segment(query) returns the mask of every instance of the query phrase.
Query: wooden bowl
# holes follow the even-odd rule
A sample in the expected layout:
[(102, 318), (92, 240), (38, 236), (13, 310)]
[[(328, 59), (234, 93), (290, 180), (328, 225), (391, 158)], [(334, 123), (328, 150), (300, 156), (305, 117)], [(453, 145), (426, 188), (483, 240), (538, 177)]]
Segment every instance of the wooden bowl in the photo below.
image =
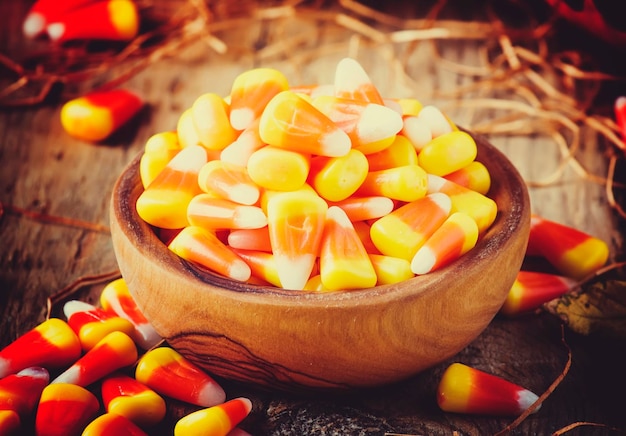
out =
[(142, 190), (139, 174), (139, 157), (122, 173), (114, 188), (111, 206), (111, 230), (114, 248), (122, 275), (141, 310), (167, 342), (188, 359), (214, 375), (280, 390), (294, 391), (331, 389), (338, 390), (376, 386), (405, 379), (458, 353), (483, 331), (501, 307), (523, 261), (529, 233), (530, 209), (527, 189), (520, 175), (504, 155), (482, 138), (477, 137), (478, 159), (487, 166), (493, 181), (489, 196), (496, 201), (499, 211), (495, 222), (472, 250), (446, 268), (393, 285), (378, 286), (370, 289), (329, 293), (295, 291), (238, 283), (193, 266), (168, 250), (136, 212), (135, 203)]

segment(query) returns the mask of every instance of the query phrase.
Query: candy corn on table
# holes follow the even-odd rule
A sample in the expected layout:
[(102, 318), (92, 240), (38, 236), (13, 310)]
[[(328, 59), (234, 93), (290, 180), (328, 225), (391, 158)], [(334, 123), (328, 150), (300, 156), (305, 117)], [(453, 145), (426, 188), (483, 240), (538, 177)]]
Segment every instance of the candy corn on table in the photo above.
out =
[[(109, 233), (109, 204), (114, 182), (127, 164), (146, 149), (148, 139), (163, 131), (162, 142), (186, 121), (181, 115), (203, 94), (229, 95), (234, 78), (254, 67), (278, 68), (295, 87), (329, 84), (338, 60), (351, 56), (362, 64), (383, 96), (415, 99), (438, 107), (458, 125), (484, 135), (510, 158), (528, 184), (538, 244), (529, 246), (527, 263), (544, 273), (563, 272), (547, 278), (536, 273), (520, 276), (512, 298), (478, 338), (451, 359), (401, 382), (356, 392), (295, 395), (219, 379), (219, 401), (244, 419), (232, 434), (274, 435), (491, 435), (510, 429), (512, 434), (623, 434), (626, 430), (626, 327), (626, 301), (617, 299), (604, 325), (583, 317), (582, 326), (554, 313), (575, 302), (559, 296), (589, 275), (582, 264), (606, 247), (606, 266), (623, 260), (623, 219), (615, 208), (624, 200), (623, 151), (618, 148), (620, 134), (609, 121), (626, 76), (609, 60), (624, 55), (621, 49), (566, 25), (525, 37), (522, 31), (500, 34), (500, 24), (485, 20), (481, 5), (470, 12), (468, 2), (423, 2), (447, 5), (429, 28), (421, 2), (399, 2), (393, 7), (382, 2), (305, 2), (297, 7), (259, 7), (256, 15), (225, 5), (214, 10), (188, 9), (203, 2), (168, 0), (122, 2), (103, 13), (110, 22), (84, 26), (85, 17), (100, 17), (104, 2), (62, 1), (83, 10), (49, 27), (49, 38), (35, 36), (43, 31), (38, 17), (23, 25), (33, 0), (0, 1), (0, 292), (0, 350), (34, 329), (64, 329), (45, 317), (69, 319), (77, 312), (100, 310), (102, 289), (120, 276)], [(81, 404), (90, 414), (122, 379), (107, 379), (108, 388), (92, 389), (104, 372), (133, 365), (137, 358), (129, 322), (120, 319), (114, 333), (101, 332), (122, 350), (112, 364), (85, 376), (69, 366), (99, 346), (81, 337), (66, 357), (36, 345), (19, 350), (20, 360), (56, 364), (70, 369), (43, 374), (37, 369), (20, 371), (0, 359), (0, 434), (21, 420), (22, 434), (35, 434), (34, 404), (39, 403), (43, 413), (61, 394), (83, 399)], [(179, 40), (156, 39), (163, 49), (117, 57), (142, 28), (136, 20), (174, 17), (181, 13)], [(175, 388), (150, 422), (149, 434), (170, 435), (179, 419), (201, 408), (175, 397)], [(605, 81), (602, 75), (581, 77), (564, 67), (577, 53), (614, 78)], [(117, 60), (81, 75), (75, 59), (85, 52)], [(581, 256), (565, 254), (560, 242), (576, 240), (579, 232), (592, 239)], [(106, 82), (122, 89), (107, 107), (107, 97), (83, 98)], [(30, 377), (31, 396), (10, 390), (16, 373)], [(595, 83), (602, 86), (591, 101), (576, 101), (578, 85), (588, 91)], [(540, 395), (546, 395), (539, 409), (519, 422), (514, 419)], [(540, 297), (523, 292), (539, 282), (552, 300), (544, 306)], [(134, 341), (148, 349), (160, 339), (149, 329)], [(82, 116), (96, 104), (105, 106), (90, 114), (102, 121), (94, 130)], [(604, 283), (625, 280), (621, 269), (610, 270)], [(202, 103), (208, 112), (223, 103), (207, 97)], [(76, 70), (45, 75), (65, 62)], [(547, 5), (537, 0), (526, 3), (545, 15)], [(220, 133), (226, 142), (233, 142), (234, 130)], [(237, 123), (249, 123), (244, 112), (234, 117)], [(604, 44), (608, 57), (599, 55), (598, 44)], [(101, 421), (114, 420), (114, 414), (105, 414)], [(607, 189), (606, 175), (616, 179)], [(149, 65), (139, 63), (153, 53)], [(34, 399), (33, 388), (45, 394)], [(193, 10), (200, 19), (183, 15)], [(541, 38), (556, 45), (541, 46)], [(551, 51), (568, 55), (550, 57)]]

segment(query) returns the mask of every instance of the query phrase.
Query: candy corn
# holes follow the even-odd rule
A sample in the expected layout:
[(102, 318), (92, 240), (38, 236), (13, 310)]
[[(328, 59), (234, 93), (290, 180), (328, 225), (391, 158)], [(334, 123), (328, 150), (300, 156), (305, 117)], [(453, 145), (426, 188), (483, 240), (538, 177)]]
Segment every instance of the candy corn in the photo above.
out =
[(268, 227), (257, 228), (259, 229), (248, 229), (232, 230), (228, 235), (227, 242), (228, 240), (228, 245), (235, 249), (249, 250), (269, 252), (272, 251)]
[(288, 90), (289, 86), (287, 79), (280, 71), (269, 68), (257, 68), (245, 72), (236, 77), (233, 83), (230, 94), (230, 122), (233, 128), (237, 130), (243, 130), (247, 128), (259, 117), (270, 100), (279, 93)]
[(531, 406), (539, 398), (536, 394), (520, 386), (501, 378), (459, 363), (453, 363), (447, 368), (442, 377), (437, 390), (437, 401), (440, 408), (447, 412), (452, 412), (470, 414), (512, 416), (519, 415)]
[(260, 119), (257, 118), (257, 120), (244, 130), (237, 138), (237, 139), (225, 147), (220, 153), (219, 159), (225, 162), (244, 167), (247, 166), (249, 158), (253, 153), (266, 145), (260, 137), (259, 130), (259, 125)]
[(306, 181), (309, 174), (310, 164), (310, 160), (309, 156), (298, 152), (271, 146), (267, 146), (261, 148), (250, 155), (246, 166), (249, 176), (256, 184), (265, 189), (273, 190), (290, 191), (300, 189)]
[(70, 367), (53, 380), (51, 383), (70, 383), (85, 387), (113, 372), (119, 369), (132, 364), (137, 360), (137, 349), (135, 344), (129, 336), (119, 331), (115, 331), (106, 336)]
[(131, 336), (138, 345), (145, 350), (149, 349), (162, 340), (160, 336), (156, 331), (137, 306), (123, 278), (120, 278), (107, 284), (100, 294), (100, 303), (104, 310), (111, 312), (130, 321), (133, 325), (134, 329)]
[(404, 205), (373, 223), (370, 230), (370, 235), (373, 243), (381, 253), (410, 261), (418, 250), (427, 240), (444, 222), (449, 217), (451, 206), (451, 200), (446, 194), (434, 193)]
[(322, 283), (325, 288), (331, 290), (342, 290), (373, 287), (377, 281), (376, 273), (368, 255), (350, 220), (342, 209), (336, 206), (332, 206), (327, 210), (325, 227), (320, 250), (320, 274)]
[(356, 60), (349, 58), (344, 58), (337, 64), (334, 81), (335, 91), (335, 96), (342, 98), (357, 100), (374, 103), (380, 105), (384, 105), (384, 101), (368, 75), (361, 65)]
[(394, 202), (389, 198), (382, 196), (370, 196), (368, 197), (352, 197), (336, 202), (328, 202), (329, 206), (332, 205), (340, 207), (348, 216), (353, 223), (355, 222), (375, 219), (383, 217), (391, 213), (394, 207)]
[(95, 419), (86, 426), (81, 436), (101, 436), (105, 435), (126, 436), (147, 436), (147, 434), (139, 427), (126, 417), (113, 413), (105, 413)]
[(225, 391), (207, 374), (173, 349), (168, 347), (160, 347), (151, 350), (142, 356), (137, 365), (135, 373), (135, 378), (158, 393), (192, 404), (203, 407), (212, 407), (225, 401)]
[(59, 319), (52, 318), (43, 322), (33, 329), (18, 338), (0, 351), (0, 378), (20, 371), (29, 367), (40, 366), (50, 370), (64, 367), (75, 362), (81, 356), (81, 345), (79, 339), (67, 323)]
[(211, 193), (239, 204), (252, 205), (258, 201), (260, 194), (260, 190), (246, 171), (246, 168), (231, 164), (218, 160), (211, 160), (202, 166), (198, 175), (198, 183), (203, 192)]
[(386, 148), (378, 152), (369, 154), (366, 156), (368, 161), (369, 171), (374, 171), (408, 165), (418, 165), (418, 160), (417, 153), (411, 142), (405, 137), (401, 135), (397, 135), (392, 143)]
[(135, 116), (143, 106), (143, 101), (137, 94), (125, 89), (116, 89), (105, 91), (95, 91), (81, 97), (70, 100), (63, 105), (60, 116), (62, 126), (69, 135), (88, 142), (98, 142), (106, 139)]
[(34, 410), (38, 402), (42, 391), (49, 381), (49, 374), (46, 369), (39, 367), (31, 367), (20, 371), (16, 374), (9, 375), (0, 379), (0, 410), (13, 410), (23, 419), (29, 416)]
[(163, 228), (174, 229), (185, 227), (188, 223), (186, 211), (189, 203), (193, 197), (201, 192), (198, 182), (198, 176), (201, 169), (207, 160), (207, 154), (203, 147), (195, 145), (184, 148), (173, 158), (146, 189), (141, 194), (137, 200), (136, 207), (137, 212), (142, 219), (152, 225)]
[(461, 131), (451, 131), (436, 137), (426, 144), (419, 154), (418, 159), (419, 164), (427, 173), (435, 175), (444, 176), (467, 166), (476, 159), (477, 149), (474, 139), (468, 133)]
[(185, 227), (170, 243), (167, 247), (182, 258), (200, 265), (234, 280), (241, 281), (247, 281), (251, 274), (250, 267), (217, 237), (212, 231), (196, 226)]
[(237, 131), (231, 127), (229, 120), (229, 108), (223, 98), (216, 94), (212, 93), (207, 93), (198, 97), (193, 104), (191, 108), (191, 114), (194, 126), (201, 144), (206, 148), (212, 150), (222, 150), (236, 139), (238, 135)]
[(103, 0), (92, 2), (71, 10), (58, 17), (56, 21), (48, 24), (46, 29), (51, 40), (58, 42), (80, 39), (95, 39), (127, 41), (132, 39), (138, 34), (140, 17), (135, 3), (130, 0)]
[(511, 288), (501, 309), (501, 313), (508, 316), (512, 316), (531, 311), (541, 306), (542, 304), (560, 296), (573, 289), (577, 282), (569, 278), (553, 274), (538, 272), (521, 270), (518, 274), (514, 283)]
[(182, 149), (178, 139), (178, 135), (174, 131), (158, 133), (150, 137), (146, 142), (143, 153), (140, 159), (140, 176), (144, 190), (167, 165), (172, 158)]
[(103, 380), (101, 387), (102, 398), (103, 404), (107, 412), (117, 414), (125, 417), (134, 423), (140, 426), (151, 426), (161, 422), (165, 415), (166, 411), (166, 405), (164, 399), (155, 392), (135, 379), (123, 374), (113, 374)]
[(4, 410), (0, 409), (0, 434), (6, 436), (10, 436), (17, 435), (21, 428), (21, 421), (20, 417), (16, 411), (8, 409)]
[(444, 178), (455, 183), (484, 195), (488, 194), (491, 184), (491, 177), (485, 165), (478, 161), (472, 161), (472, 162), (460, 169), (444, 176)]
[(403, 121), (403, 127), (400, 133), (410, 141), (417, 153), (418, 153), (433, 139), (432, 131), (426, 121), (416, 116), (406, 116)]
[(83, 350), (88, 350), (92, 348), (102, 339), (108, 334), (114, 331), (119, 331), (131, 335), (134, 329), (133, 324), (123, 318), (114, 315), (83, 301), (71, 300), (64, 304), (63, 311), (67, 319), (70, 326), (79, 337)]
[(609, 254), (608, 245), (603, 241), (577, 229), (543, 218), (534, 214), (531, 218), (531, 223), (528, 247), (530, 251), (538, 253), (545, 258), (563, 275), (576, 279), (582, 279), (602, 267), (607, 261)]
[(282, 287), (289, 289), (302, 289), (310, 275), (319, 252), (319, 248), (322, 238), (326, 213), (328, 207), (325, 201), (315, 194), (295, 191), (275, 195), (270, 198), (267, 205), (267, 211), (269, 234), (275, 260)]
[(417, 251), (411, 262), (411, 270), (416, 274), (425, 274), (431, 272), (447, 265), (461, 256), (475, 246), (478, 238), (478, 228), (476, 223), (473, 218), (466, 214), (461, 212), (457, 212), (450, 215), (444, 222), (426, 241)]
[(261, 116), (259, 130), (260, 136), (267, 144), (307, 154), (313, 154), (323, 156), (342, 156), (348, 153), (352, 146), (349, 136), (325, 115), (304, 99), (291, 91), (283, 91), (275, 96), (266, 106)]
[(429, 126), (429, 129), (433, 138), (437, 138), (438, 137), (454, 131), (453, 127), (444, 114), (436, 106), (428, 105), (422, 108), (417, 115), (418, 118), (423, 121)]
[(428, 193), (439, 192), (444, 193), (450, 197), (452, 204), (451, 209), (451, 213), (458, 212), (462, 212), (467, 214), (475, 220), (480, 233), (484, 232), (495, 220), (498, 211), (496, 202), (488, 197), (470, 189), (464, 187), (442, 177), (432, 174), (428, 174)]
[(37, 0), (31, 6), (23, 23), (23, 33), (28, 38), (34, 38), (42, 35), (45, 31), (47, 24), (56, 21), (65, 14), (73, 10), (97, 1), (98, 0), (65, 0), (61, 1), (51, 0)]
[(252, 276), (261, 279), (265, 282), (277, 287), (281, 286), (280, 279), (273, 254), (265, 251), (244, 250), (233, 248), (234, 252), (247, 263), (251, 270)]
[(314, 164), (315, 169), (312, 178), (312, 184), (314, 188), (321, 197), (329, 201), (339, 201), (347, 199), (354, 194), (364, 181), (368, 174), (369, 165), (367, 159), (363, 153), (356, 149), (352, 149), (345, 156), (337, 157), (317, 157)]
[(181, 418), (176, 424), (174, 430), (174, 436), (180, 436), (198, 435), (209, 436), (227, 436), (243, 419), (247, 417), (252, 408), (252, 403), (248, 398), (240, 397), (228, 401), (222, 404), (196, 411)]
[(370, 171), (361, 185), (356, 191), (356, 195), (361, 196), (385, 196), (392, 199), (407, 202), (414, 201), (426, 195), (428, 188), (428, 174), (418, 165), (406, 165), (398, 167), (376, 171)]
[(383, 105), (362, 101), (329, 96), (322, 96), (313, 100), (313, 105), (326, 115), (350, 137), (353, 148), (367, 154), (378, 152), (388, 147), (394, 141), (396, 134), (403, 128), (403, 120), (399, 113)]
[(36, 436), (64, 436), (79, 435), (99, 410), (100, 406), (98, 399), (88, 390), (83, 387), (67, 383), (49, 384), (41, 394), (35, 420)]
[(408, 260), (395, 257), (382, 255), (373, 253), (369, 253), (369, 257), (377, 277), (376, 285), (382, 285), (398, 283), (405, 280), (411, 279), (414, 275), (411, 269), (410, 263)]
[(215, 198), (209, 194), (199, 194), (192, 199), (188, 206), (187, 212), (189, 223), (192, 225), (204, 227), (208, 229), (251, 229), (265, 227), (267, 224), (267, 219), (264, 213), (260, 207), (244, 205), (220, 198)]

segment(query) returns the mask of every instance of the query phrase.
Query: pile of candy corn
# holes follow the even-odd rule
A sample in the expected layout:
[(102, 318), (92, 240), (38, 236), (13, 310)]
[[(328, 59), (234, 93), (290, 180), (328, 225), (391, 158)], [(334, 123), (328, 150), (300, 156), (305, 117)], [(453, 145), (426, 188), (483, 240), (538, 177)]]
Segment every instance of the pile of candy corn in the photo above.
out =
[[(252, 402), (244, 396), (227, 400), (224, 389), (209, 375), (171, 348), (161, 344), (161, 338), (139, 310), (122, 279), (107, 283), (100, 296), (100, 307), (76, 300), (67, 301), (63, 307), (66, 321), (60, 318), (50, 318), (18, 338), (0, 351), (0, 434), (4, 436), (17, 435), (32, 432), (38, 436), (98, 435), (135, 436), (146, 435), (163, 423), (166, 416), (166, 399), (175, 399), (195, 406), (196, 410), (177, 421), (173, 430), (176, 436), (196, 434), (214, 436), (231, 434), (252, 409)], [(248, 434), (238, 429), (238, 434)]]
[(486, 195), (492, 181), (486, 167), (476, 160), (477, 148), (473, 137), (457, 128), (440, 110), (413, 99), (383, 99), (360, 64), (349, 57), (338, 62), (333, 85), (291, 87), (282, 73), (272, 68), (257, 68), (238, 75), (227, 98), (211, 93), (201, 95), (179, 118), (176, 132), (159, 132), (148, 140), (139, 166), (144, 189), (135, 206), (141, 218), (167, 235), (168, 247), (181, 257), (234, 280), (273, 285), (287, 289), (325, 291), (359, 289), (402, 281), (444, 267), (471, 249), (497, 216), (497, 204)]

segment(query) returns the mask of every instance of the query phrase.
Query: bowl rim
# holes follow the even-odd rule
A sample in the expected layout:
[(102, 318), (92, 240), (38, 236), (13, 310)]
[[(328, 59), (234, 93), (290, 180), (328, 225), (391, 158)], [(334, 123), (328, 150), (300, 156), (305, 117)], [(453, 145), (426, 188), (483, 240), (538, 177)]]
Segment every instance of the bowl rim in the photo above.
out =
[[(530, 202), (526, 184), (512, 162), (499, 150), (483, 137), (461, 128), (475, 139), (478, 151), (476, 159), (487, 167), (490, 173), (495, 172), (507, 176), (500, 179), (493, 179), (487, 196), (496, 201), (498, 212), (494, 222), (480, 237), (475, 247), (449, 265), (428, 274), (417, 276), (396, 284), (378, 285), (372, 288), (321, 292), (284, 289), (276, 287), (234, 281), (180, 258), (161, 241), (151, 226), (140, 218), (136, 211), (135, 203), (143, 188), (140, 180), (139, 167), (142, 151), (126, 167), (115, 182), (111, 199), (111, 229), (119, 229), (125, 238), (154, 266), (169, 269), (182, 280), (193, 280), (206, 285), (213, 292), (225, 292), (232, 299), (245, 299), (249, 304), (252, 300), (262, 304), (282, 305), (293, 307), (294, 303), (326, 307), (376, 305), (401, 298), (415, 298), (417, 294), (426, 294), (437, 289), (436, 284), (459, 272), (470, 274), (480, 267), (480, 259), (497, 255), (511, 240), (512, 235), (522, 227), (529, 224)], [(524, 223), (524, 218), (528, 218), (528, 223)]]

